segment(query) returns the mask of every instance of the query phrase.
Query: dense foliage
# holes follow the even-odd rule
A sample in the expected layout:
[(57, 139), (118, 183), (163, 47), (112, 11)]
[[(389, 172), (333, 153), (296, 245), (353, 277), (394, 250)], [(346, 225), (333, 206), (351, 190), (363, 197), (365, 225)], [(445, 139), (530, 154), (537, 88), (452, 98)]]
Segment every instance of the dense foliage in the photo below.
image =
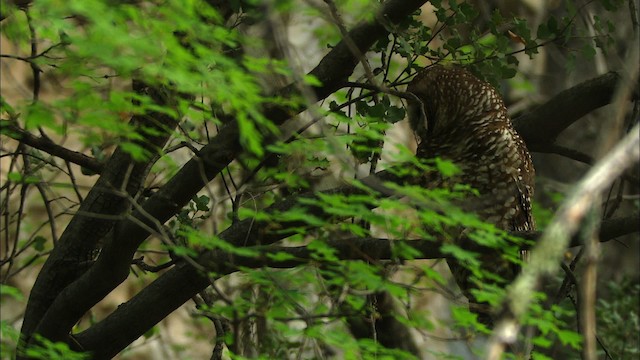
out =
[[(138, 338), (164, 343), (158, 323), (185, 302), (194, 316), (186, 320), (193, 343), (210, 343), (214, 358), (324, 358), (367, 359), (468, 357), (472, 351), (482, 352), (491, 330), (471, 313), (440, 258), (452, 256), (468, 266), (481, 289), (476, 294), (499, 310), (509, 281), (483, 269), (476, 252), (457, 244), (449, 229), (466, 228), (465, 235), (484, 248), (501, 250), (504, 258), (521, 266), (520, 249), (530, 247), (536, 236), (503, 232), (454, 206), (457, 200), (475, 194), (465, 183), (445, 188), (426, 188), (411, 180), (436, 171), (445, 179), (458, 173), (455, 164), (443, 159), (416, 159), (414, 139), (407, 130), (405, 85), (418, 70), (434, 63), (459, 64), (507, 93), (513, 90), (534, 94), (538, 85), (518, 70), (550, 45), (565, 56), (564, 71), (571, 73), (584, 62), (622, 50), (615, 21), (633, 1), (564, 2), (563, 6), (533, 17), (504, 8), (463, 1), (387, 1), (232, 1), (2, 0), (3, 72), (28, 74), (28, 85), (3, 75), (2, 103), (2, 303), (24, 309), (16, 318), (2, 317), (2, 356), (46, 359), (114, 356)], [(577, 318), (575, 274), (568, 272), (546, 282), (523, 319), (522, 342), (535, 359), (578, 358), (584, 341)], [(598, 303), (599, 325), (608, 331), (600, 339), (600, 352), (615, 352), (621, 359), (638, 353), (637, 274), (635, 279), (611, 287)], [(99, 313), (95, 305), (124, 281), (130, 288), (130, 302)], [(543, 228), (563, 195), (543, 191), (536, 213)], [(546, 133), (550, 145), (564, 128), (545, 129), (540, 125), (520, 128), (526, 141)], [(604, 209), (603, 219), (639, 209), (632, 201)], [(624, 120), (627, 129), (637, 121), (637, 110)], [(434, 346), (433, 338), (449, 338), (451, 345)], [(173, 354), (194, 354), (174, 344)], [(37, 281), (20, 278), (40, 271)], [(33, 286), (30, 296), (18, 289)], [(618, 183), (633, 183), (634, 174)], [(623, 322), (628, 328), (614, 331)]]

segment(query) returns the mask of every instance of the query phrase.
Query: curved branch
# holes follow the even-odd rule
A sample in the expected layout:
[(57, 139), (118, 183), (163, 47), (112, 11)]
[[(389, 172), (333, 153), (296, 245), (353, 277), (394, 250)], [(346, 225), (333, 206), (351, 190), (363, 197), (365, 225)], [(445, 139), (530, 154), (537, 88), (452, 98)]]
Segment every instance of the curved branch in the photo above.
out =
[[(394, 243), (402, 242), (412, 247), (420, 253), (415, 259), (438, 259), (448, 257), (439, 250), (446, 240), (422, 239), (404, 240), (367, 237), (356, 237), (343, 239), (330, 239), (326, 241), (327, 245), (336, 251), (335, 256), (341, 260), (364, 260), (368, 261), (383, 260), (392, 260), (394, 256)], [(219, 252), (214, 252), (215, 260), (210, 261), (209, 265), (215, 266), (206, 270), (213, 271), (219, 276), (226, 275), (239, 270), (239, 268), (260, 268), (264, 267), (279, 268), (289, 268), (306, 264), (313, 260), (314, 251), (309, 249), (305, 246), (290, 247), (286, 246), (264, 246), (254, 248), (262, 254), (259, 258), (251, 257), (232, 256), (227, 253)], [(599, 242), (607, 242), (628, 234), (640, 233), (640, 214), (635, 214), (631, 216), (609, 219), (602, 222), (600, 226), (599, 237)], [(543, 235), (542, 230), (532, 232), (511, 232), (511, 235), (535, 241)], [(569, 247), (578, 247), (583, 245), (580, 235), (574, 235), (571, 240)], [(287, 260), (273, 260), (272, 256), (281, 252), (292, 256)], [(491, 249), (478, 248), (477, 252), (495, 251)], [(521, 248), (526, 250), (531, 248), (533, 244), (527, 244)], [(219, 264), (225, 264), (224, 269), (220, 268)]]
[[(554, 154), (589, 165), (593, 165), (594, 159), (590, 156), (582, 152), (553, 143), (535, 143), (528, 146), (529, 151), (533, 152)], [(636, 184), (640, 183), (640, 179), (627, 172), (621, 175), (622, 178), (628, 181), (632, 184)]]

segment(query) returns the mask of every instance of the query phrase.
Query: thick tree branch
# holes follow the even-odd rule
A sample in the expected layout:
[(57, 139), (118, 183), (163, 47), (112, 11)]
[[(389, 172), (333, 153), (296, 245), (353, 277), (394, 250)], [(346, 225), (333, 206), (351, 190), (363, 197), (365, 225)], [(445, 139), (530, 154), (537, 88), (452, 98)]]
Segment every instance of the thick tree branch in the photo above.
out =
[[(306, 264), (313, 260), (314, 251), (309, 249), (305, 246), (283, 246), (270, 245), (266, 246), (248, 247), (261, 253), (261, 257), (251, 257), (237, 256), (218, 250), (211, 251), (207, 259), (208, 263), (201, 263), (208, 272), (215, 273), (219, 277), (237, 271), (241, 268), (259, 268), (263, 267), (278, 268), (290, 268)], [(446, 240), (440, 240), (438, 235), (434, 234), (435, 239), (391, 239), (368, 237), (358, 237), (326, 240), (326, 244), (336, 251), (335, 256), (341, 260), (363, 260), (367, 261), (384, 260), (392, 260), (394, 243), (403, 243), (409, 245), (420, 253), (415, 259), (438, 259), (447, 257), (439, 250)], [(640, 213), (629, 216), (604, 220), (601, 224), (598, 237), (600, 242), (607, 242), (629, 234), (640, 233)], [(532, 232), (510, 232), (510, 234), (524, 239), (536, 241), (542, 236), (543, 231), (534, 231)], [(579, 234), (575, 234), (571, 239), (568, 247), (576, 247), (583, 246), (583, 240)], [(281, 252), (292, 256), (287, 260), (273, 260), (272, 256)], [(241, 229), (235, 228), (233, 229), (247, 235), (250, 230), (245, 222)], [(476, 250), (481, 253), (485, 251), (492, 252), (496, 250), (480, 247)], [(522, 246), (522, 250), (529, 250), (535, 244), (527, 244)]]
[[(553, 143), (559, 134), (573, 123), (594, 110), (609, 104), (621, 80), (621, 75), (615, 72), (611, 72), (581, 83), (559, 93), (544, 104), (517, 118), (513, 122), (515, 128), (529, 146), (534, 148), (536, 143)], [(637, 92), (633, 97), (638, 97)]]
[(79, 152), (71, 150), (54, 143), (50, 140), (45, 138), (35, 136), (29, 132), (17, 126), (10, 121), (1, 119), (0, 124), (1, 133), (34, 148), (38, 149), (52, 155), (89, 169), (95, 173), (100, 174), (103, 170), (104, 164), (91, 157)]

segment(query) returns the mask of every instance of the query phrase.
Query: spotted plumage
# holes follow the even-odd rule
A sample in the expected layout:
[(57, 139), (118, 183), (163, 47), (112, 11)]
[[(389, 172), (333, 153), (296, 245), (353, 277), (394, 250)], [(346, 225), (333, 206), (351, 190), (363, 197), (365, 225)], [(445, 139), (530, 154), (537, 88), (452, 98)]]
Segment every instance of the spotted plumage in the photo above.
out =
[[(459, 204), (463, 209), (474, 212), (482, 219), (503, 230), (524, 231), (535, 230), (535, 225), (531, 211), (531, 199), (534, 189), (534, 171), (529, 153), (523, 141), (513, 128), (500, 94), (489, 84), (460, 68), (436, 65), (419, 72), (408, 86), (407, 91), (415, 95), (420, 101), (410, 101), (409, 106), (409, 121), (419, 140), (417, 155), (424, 158), (441, 158), (451, 160), (460, 168), (461, 173), (448, 181), (467, 184), (478, 190), (479, 196), (472, 196)], [(476, 311), (484, 322), (490, 323), (489, 309), (477, 302), (469, 290), (473, 287), (469, 280), (470, 273), (454, 259), (449, 259), (448, 263), (460, 288), (470, 301), (471, 308)], [(483, 266), (507, 278), (513, 277), (513, 266), (504, 266), (499, 254), (484, 254), (481, 259)]]

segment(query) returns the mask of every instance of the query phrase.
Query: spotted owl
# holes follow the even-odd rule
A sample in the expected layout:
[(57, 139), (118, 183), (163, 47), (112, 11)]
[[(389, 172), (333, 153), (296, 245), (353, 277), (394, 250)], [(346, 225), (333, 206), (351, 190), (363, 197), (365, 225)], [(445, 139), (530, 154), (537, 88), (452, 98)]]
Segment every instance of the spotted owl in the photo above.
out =
[[(410, 101), (408, 111), (410, 124), (418, 138), (417, 157), (432, 158), (438, 157), (452, 161), (462, 171), (451, 182), (467, 184), (478, 191), (478, 196), (470, 196), (458, 204), (466, 211), (474, 212), (477, 216), (503, 230), (518, 231), (530, 231), (536, 229), (530, 206), (534, 188), (534, 171), (529, 153), (524, 143), (513, 127), (502, 99), (494, 87), (461, 68), (436, 65), (425, 69), (418, 73), (408, 86), (407, 91), (415, 95), (420, 101)], [(454, 258), (447, 261), (457, 283), (469, 301), (470, 309), (477, 313), (481, 322), (491, 324), (491, 314), (488, 306), (477, 301), (470, 291), (474, 286), (470, 279), (471, 273)], [(502, 259), (499, 253), (488, 253), (479, 257), (483, 267), (507, 279), (513, 279), (516, 270), (513, 265)], [(454, 241), (462, 242), (463, 234), (461, 230), (454, 237)], [(431, 180), (425, 186), (434, 186)]]

